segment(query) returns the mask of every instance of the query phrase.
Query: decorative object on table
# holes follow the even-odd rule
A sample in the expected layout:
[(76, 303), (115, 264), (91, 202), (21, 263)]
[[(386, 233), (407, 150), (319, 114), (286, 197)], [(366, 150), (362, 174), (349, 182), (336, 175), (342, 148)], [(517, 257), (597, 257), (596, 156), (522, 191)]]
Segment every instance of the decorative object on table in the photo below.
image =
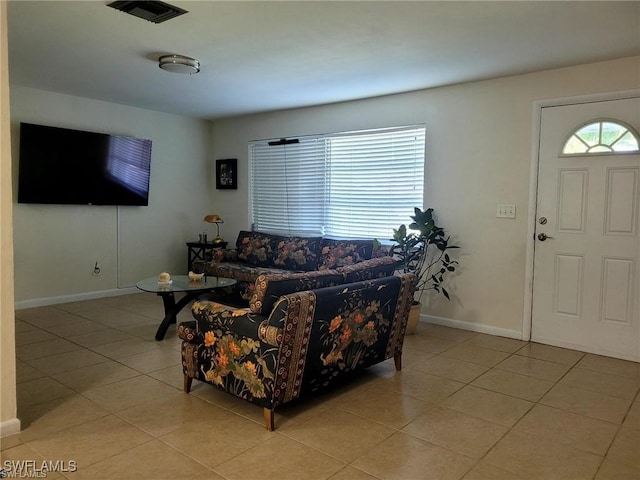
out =
[(171, 281), (171, 277), (169, 273), (167, 272), (163, 272), (159, 274), (158, 279), (158, 283), (161, 284), (169, 284)]
[(448, 250), (460, 247), (448, 244), (450, 237), (445, 235), (444, 229), (436, 225), (433, 216), (433, 209), (429, 208), (424, 211), (416, 207), (414, 216), (409, 217), (414, 221), (407, 227), (415, 232), (408, 232), (406, 225), (402, 224), (398, 229), (394, 229), (393, 239), (395, 243), (390, 250), (390, 254), (397, 262), (397, 271), (405, 273), (414, 273), (418, 278), (414, 299), (407, 329), (408, 334), (414, 333), (420, 316), (422, 295), (430, 289), (450, 300), (450, 295), (443, 285), (446, 274), (455, 271), (458, 262), (450, 258)]
[(202, 280), (204, 276), (204, 272), (200, 273), (196, 273), (193, 271), (189, 271), (188, 273), (188, 277), (190, 281), (202, 281)]
[[(216, 238), (211, 242), (217, 244), (223, 243), (224, 239), (220, 235), (219, 225), (224, 222), (219, 215), (215, 214), (209, 214), (204, 217), (204, 221), (208, 223), (215, 223), (217, 230), (217, 234)], [(206, 234), (207, 233), (203, 234), (204, 238), (204, 243), (206, 243)]]
[(216, 189), (237, 189), (237, 159), (221, 159), (216, 161)]

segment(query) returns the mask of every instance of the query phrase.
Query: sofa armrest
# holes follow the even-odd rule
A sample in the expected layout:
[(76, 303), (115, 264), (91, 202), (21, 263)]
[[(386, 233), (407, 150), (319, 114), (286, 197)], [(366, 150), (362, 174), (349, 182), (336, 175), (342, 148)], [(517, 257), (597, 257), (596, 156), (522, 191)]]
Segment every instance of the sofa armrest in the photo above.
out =
[(196, 323), (196, 330), (202, 333), (217, 328), (228, 329), (234, 322), (234, 318), (242, 315), (248, 312), (248, 309), (241, 309), (232, 307), (208, 300), (196, 300), (192, 306), (192, 314)]
[(208, 301), (195, 301), (192, 310), (195, 321), (195, 328), (198, 333), (201, 343), (208, 344), (213, 340), (206, 335), (211, 332), (217, 335), (228, 335), (259, 340), (271, 345), (277, 345), (282, 332), (279, 324), (271, 325), (268, 316), (253, 313), (247, 308), (235, 308)]
[(241, 398), (249, 400), (266, 408), (272, 408), (271, 393), (276, 372), (276, 362), (279, 345), (282, 340), (282, 331), (268, 325), (266, 316), (254, 314), (245, 309), (230, 309), (213, 302), (196, 302), (192, 310), (201, 340), (198, 344), (182, 342), (183, 370), (186, 376), (211, 383)]
[(396, 269), (396, 261), (390, 256), (379, 257), (336, 269), (340, 273), (344, 275), (344, 283), (350, 283), (357, 282), (390, 276), (393, 275)]
[(178, 325), (177, 332), (178, 337), (187, 342), (192, 343), (200, 343), (204, 340), (202, 336), (198, 330), (196, 320), (182, 322)]
[(325, 271), (301, 272), (292, 273), (286, 272), (274, 274), (264, 274), (257, 277), (254, 292), (250, 301), (249, 306), (253, 312), (265, 314), (271, 311), (278, 299), (285, 294), (331, 286), (338, 285), (343, 282), (343, 275), (335, 270), (323, 270)]

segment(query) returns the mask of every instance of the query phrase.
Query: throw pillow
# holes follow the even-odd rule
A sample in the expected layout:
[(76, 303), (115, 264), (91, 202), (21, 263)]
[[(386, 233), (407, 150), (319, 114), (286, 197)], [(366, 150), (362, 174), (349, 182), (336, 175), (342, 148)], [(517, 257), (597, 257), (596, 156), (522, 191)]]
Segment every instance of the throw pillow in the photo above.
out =
[(355, 264), (364, 260), (372, 259), (373, 244), (372, 240), (344, 240), (324, 239), (322, 244), (320, 270), (331, 269)]
[(257, 266), (268, 267), (273, 266), (273, 235), (266, 234), (258, 232), (244, 231), (240, 231), (236, 242), (237, 252), (237, 258), (241, 261)]
[(317, 269), (322, 237), (281, 237), (275, 240), (274, 265), (279, 268), (296, 271), (312, 271)]

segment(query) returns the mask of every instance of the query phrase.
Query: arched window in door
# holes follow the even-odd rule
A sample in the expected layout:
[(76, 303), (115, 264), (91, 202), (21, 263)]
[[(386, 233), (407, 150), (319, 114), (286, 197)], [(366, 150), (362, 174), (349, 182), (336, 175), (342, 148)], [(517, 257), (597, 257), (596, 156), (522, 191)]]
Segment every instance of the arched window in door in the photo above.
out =
[(633, 128), (629, 125), (621, 121), (608, 119), (603, 119), (588, 122), (578, 127), (569, 137), (564, 144), (561, 155), (566, 156), (578, 155), (582, 156), (587, 155), (594, 155), (628, 153), (636, 153), (640, 151), (640, 138)]

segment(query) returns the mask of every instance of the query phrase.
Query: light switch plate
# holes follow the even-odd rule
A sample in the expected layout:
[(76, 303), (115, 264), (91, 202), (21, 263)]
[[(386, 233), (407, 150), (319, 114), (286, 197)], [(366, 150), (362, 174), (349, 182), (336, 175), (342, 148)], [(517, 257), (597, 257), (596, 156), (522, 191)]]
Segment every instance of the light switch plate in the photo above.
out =
[(496, 218), (501, 218), (516, 219), (516, 204), (498, 204), (497, 209)]

